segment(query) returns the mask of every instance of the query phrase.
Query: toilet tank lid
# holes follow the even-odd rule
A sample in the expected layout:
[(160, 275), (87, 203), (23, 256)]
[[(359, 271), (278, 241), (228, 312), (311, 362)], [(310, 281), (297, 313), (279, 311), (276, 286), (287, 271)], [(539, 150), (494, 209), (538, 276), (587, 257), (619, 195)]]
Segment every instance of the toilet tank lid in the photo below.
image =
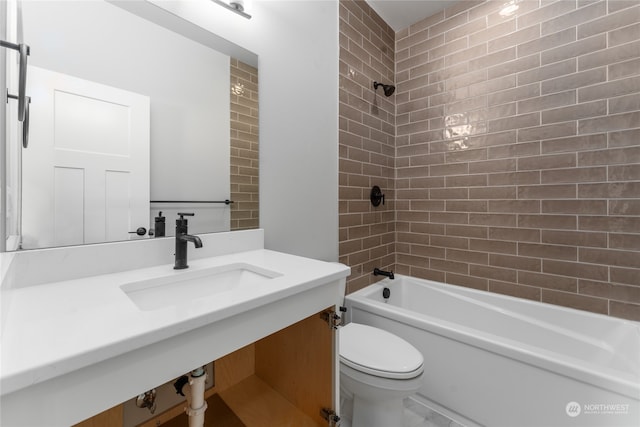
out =
[(340, 339), (340, 357), (358, 365), (378, 371), (393, 373), (405, 373), (414, 372), (422, 367), (424, 359), (421, 353), (412, 345), (403, 339), (391, 333), (381, 329), (366, 325), (354, 323), (350, 323), (339, 330)]

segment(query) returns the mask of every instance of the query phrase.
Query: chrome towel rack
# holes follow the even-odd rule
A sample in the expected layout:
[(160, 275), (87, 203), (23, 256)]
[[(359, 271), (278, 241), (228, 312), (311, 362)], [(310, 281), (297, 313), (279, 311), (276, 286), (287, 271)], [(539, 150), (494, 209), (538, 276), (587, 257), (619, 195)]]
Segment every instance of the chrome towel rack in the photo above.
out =
[(227, 199), (226, 200), (220, 201), (196, 201), (182, 200), (178, 201), (172, 200), (151, 200), (150, 203), (180, 203), (187, 204), (187, 203), (191, 204), (208, 203), (210, 204), (223, 203), (227, 205), (234, 203), (234, 201)]

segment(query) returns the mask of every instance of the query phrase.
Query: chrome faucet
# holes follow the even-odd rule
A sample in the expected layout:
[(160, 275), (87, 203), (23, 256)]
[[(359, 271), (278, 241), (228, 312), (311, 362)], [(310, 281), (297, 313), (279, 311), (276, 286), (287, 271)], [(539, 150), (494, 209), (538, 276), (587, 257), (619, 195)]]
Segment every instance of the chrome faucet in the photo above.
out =
[(187, 259), (187, 242), (193, 242), (196, 248), (201, 248), (202, 244), (201, 240), (198, 236), (190, 235), (188, 233), (188, 223), (184, 216), (194, 216), (194, 213), (177, 213), (181, 217), (176, 220), (175, 247), (175, 258), (174, 269), (183, 269), (188, 268)]

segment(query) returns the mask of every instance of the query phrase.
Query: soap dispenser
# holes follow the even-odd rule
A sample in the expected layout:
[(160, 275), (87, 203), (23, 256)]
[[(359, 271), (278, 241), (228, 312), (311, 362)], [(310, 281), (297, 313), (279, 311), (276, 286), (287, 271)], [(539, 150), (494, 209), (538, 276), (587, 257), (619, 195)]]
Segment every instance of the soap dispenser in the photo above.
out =
[(166, 217), (162, 216), (162, 211), (159, 211), (159, 213), (157, 217), (155, 217), (155, 237), (164, 237), (165, 235), (165, 218)]

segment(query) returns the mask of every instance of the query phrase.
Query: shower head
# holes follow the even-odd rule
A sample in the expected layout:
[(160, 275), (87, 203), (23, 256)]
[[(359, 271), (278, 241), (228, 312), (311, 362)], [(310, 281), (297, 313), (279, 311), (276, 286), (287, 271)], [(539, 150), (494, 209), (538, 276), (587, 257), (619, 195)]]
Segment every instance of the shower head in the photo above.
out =
[(382, 86), (384, 91), (385, 96), (389, 97), (393, 94), (395, 90), (395, 86), (391, 85), (387, 85), (382, 83), (379, 83), (374, 81), (373, 85), (375, 91), (380, 86)]

